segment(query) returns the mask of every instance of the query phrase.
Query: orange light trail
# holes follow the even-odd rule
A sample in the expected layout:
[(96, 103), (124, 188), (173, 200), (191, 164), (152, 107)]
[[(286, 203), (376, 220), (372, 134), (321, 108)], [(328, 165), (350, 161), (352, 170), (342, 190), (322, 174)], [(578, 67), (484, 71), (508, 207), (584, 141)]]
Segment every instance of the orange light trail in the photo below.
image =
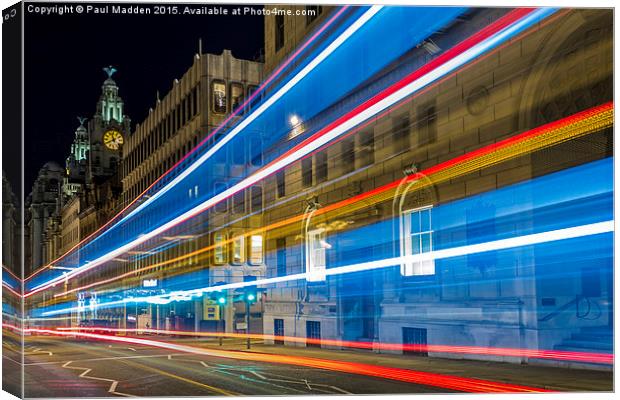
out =
[(125, 329), (101, 327), (58, 327), (58, 331), (104, 331), (118, 333), (130, 333), (135, 334), (146, 333), (153, 334), (216, 338), (223, 337), (229, 338), (267, 340), (281, 340), (289, 342), (363, 349), (373, 350), (398, 351), (433, 352), (518, 357), (522, 357), (606, 364), (613, 364), (614, 355), (609, 353), (580, 352), (574, 351), (544, 350), (509, 348), (500, 348), (476, 346), (428, 345), (412, 345), (396, 343), (381, 343), (311, 338), (288, 336), (279, 336), (267, 334), (255, 334), (204, 332), (149, 329)]
[[(55, 260), (46, 265), (25, 278), (26, 281), (30, 279), (39, 273), (49, 268), (56, 262), (64, 257), (111, 223), (147, 192), (165, 176), (188, 157), (219, 130), (234, 114), (234, 113), (228, 118), (193, 149), (148, 187), (127, 206), (97, 230), (81, 241)], [(343, 6), (336, 14), (299, 49), (284, 63), (289, 63), (329, 25), (349, 6)], [(537, 28), (529, 30), (517, 36), (514, 40), (519, 40), (547, 25), (569, 11), (556, 13), (546, 20), (538, 24)], [(435, 82), (412, 97), (395, 106), (396, 109), (409, 102), (420, 94), (424, 93), (453, 76), (458, 72), (455, 72)], [(461, 71), (465, 70), (485, 59), (491, 54), (495, 53), (509, 45), (510, 42), (500, 46), (489, 53), (478, 58), (462, 68)], [(267, 80), (239, 109), (241, 109), (252, 100), (252, 97), (258, 94), (262, 88), (278, 75), (285, 65), (283, 65), (267, 79)], [(512, 17), (506, 16), (502, 18), (507, 21), (495, 21), (501, 24), (506, 23), (515, 16), (525, 14), (533, 9), (522, 8), (512, 11)], [(364, 128), (371, 121), (368, 121), (345, 135), (341, 136), (340, 140)], [(476, 34), (483, 35), (487, 34), (490, 27), (486, 27)], [(377, 118), (387, 114), (392, 111), (388, 110), (380, 114)], [(320, 151), (320, 148), (315, 151)]]
[[(453, 73), (435, 82), (407, 99), (396, 105), (393, 109), (384, 111), (375, 118), (379, 118), (388, 114), (410, 102), (415, 98), (437, 86), (458, 73), (470, 68), (477, 64), (491, 55), (510, 45), (510, 42), (500, 46), (489, 53), (481, 56), (464, 67), (459, 71)], [(103, 226), (76, 245), (66, 253), (52, 262), (47, 266), (35, 272), (25, 279), (27, 280), (47, 268), (73, 250), (83, 242), (102, 229), (110, 223), (129, 207), (129, 205), (115, 216)], [(538, 30), (547, 25), (569, 11), (564, 11), (552, 16), (538, 25), (537, 29), (532, 29), (524, 32), (513, 40), (519, 40)], [(348, 137), (361, 130), (373, 121), (374, 118), (353, 129), (348, 133), (340, 137), (336, 142)], [(162, 262), (133, 271), (134, 273), (141, 272), (177, 261), (182, 257), (178, 257), (173, 261)], [(141, 196), (145, 193), (178, 164), (185, 159), (185, 157), (158, 179), (133, 201), (132, 204)], [(213, 249), (216, 246), (211, 246), (198, 250), (194, 255)], [(519, 9), (512, 12), (516, 14), (527, 13), (527, 9)], [(95, 282), (95, 283), (79, 289), (79, 290), (99, 285), (101, 283)], [(307, 155), (308, 157), (326, 147), (330, 144), (328, 144)], [(186, 157), (190, 155), (196, 149), (202, 145), (202, 142), (189, 152)], [(76, 291), (76, 289), (65, 293), (55, 295), (54, 297), (58, 297)], [(104, 283), (109, 283), (117, 279), (115, 277), (101, 282)], [(484, 34), (489, 27), (485, 27), (479, 34)], [(222, 243), (223, 245), (232, 242), (232, 239)], [(294, 58), (301, 49), (290, 57)], [(346, 6), (338, 12), (339, 14), (345, 10)], [(264, 231), (260, 227), (256, 232)], [(124, 278), (131, 274), (123, 274)], [(312, 39), (303, 45), (305, 47)], [(24, 298), (30, 295), (25, 293)], [(279, 73), (282, 67), (276, 72)], [(329, 25), (330, 22), (325, 25)], [(332, 19), (336, 17), (335, 15)]]
[(126, 206), (103, 225), (68, 250), (63, 254), (54, 260), (25, 278), (26, 281), (47, 269), (77, 248), (108, 226), (126, 211), (167, 175), (213, 137), (231, 121), (242, 110), (251, 103), (256, 96), (260, 95), (265, 88), (306, 48), (319, 36), (338, 18), (351, 6), (344, 5), (331, 17), (304, 43), (275, 70), (257, 89), (254, 93), (250, 96), (219, 125), (213, 130), (192, 149), (160, 176)]
[[(428, 168), (405, 178), (405, 183), (414, 183), (420, 189), (431, 182), (435, 184), (487, 167), (503, 162), (521, 155), (564, 142), (568, 140), (613, 126), (613, 102), (609, 102), (527, 131), (496, 143), (489, 145)], [(281, 228), (303, 220), (305, 215), (301, 214), (222, 241), (169, 260), (160, 262), (104, 280), (56, 294), (54, 297), (60, 297), (81, 290), (108, 283), (159, 267), (187, 259), (212, 250), (216, 247), (230, 244), (240, 237), (254, 235)], [(372, 203), (376, 203), (390, 199), (403, 180), (397, 180), (372, 190), (320, 208), (315, 212), (315, 216), (334, 212), (336, 216), (365, 207)], [(422, 176), (429, 180), (421, 180)]]
[(49, 329), (37, 329), (33, 328), (24, 330), (33, 333), (39, 333), (63, 336), (77, 336), (115, 342), (130, 343), (207, 356), (270, 363), (293, 365), (386, 379), (465, 392), (478, 393), (531, 393), (552, 392), (549, 390), (540, 388), (458, 376), (418, 371), (406, 369), (343, 361), (297, 356), (253, 352), (233, 351), (200, 348), (196, 347), (166, 342), (129, 337), (122, 337), (90, 333), (58, 331)]

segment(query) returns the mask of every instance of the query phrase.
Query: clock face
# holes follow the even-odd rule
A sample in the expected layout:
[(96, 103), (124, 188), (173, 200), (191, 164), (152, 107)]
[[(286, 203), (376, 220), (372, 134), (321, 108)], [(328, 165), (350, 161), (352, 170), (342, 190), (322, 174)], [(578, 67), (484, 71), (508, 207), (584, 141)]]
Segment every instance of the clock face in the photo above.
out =
[(120, 146), (124, 142), (122, 134), (116, 130), (110, 130), (105, 132), (103, 138), (104, 143), (109, 149), (114, 150), (118, 150)]

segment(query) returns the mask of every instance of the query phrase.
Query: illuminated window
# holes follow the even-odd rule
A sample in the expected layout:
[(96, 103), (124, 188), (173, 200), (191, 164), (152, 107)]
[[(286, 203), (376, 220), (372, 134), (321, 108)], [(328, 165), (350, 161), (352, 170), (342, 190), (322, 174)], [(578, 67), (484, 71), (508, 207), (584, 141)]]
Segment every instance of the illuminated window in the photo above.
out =
[(309, 231), (306, 240), (306, 265), (307, 281), (311, 282), (324, 281), (326, 278), (325, 272), (326, 268), (326, 249), (332, 248), (325, 240), (325, 229), (317, 229), (312, 231)]
[(428, 254), (433, 250), (432, 239), (432, 207), (424, 207), (404, 212), (401, 218), (401, 254), (404, 256), (420, 256), (413, 261), (404, 263), (401, 267), (401, 275), (406, 276), (435, 275), (435, 270), (434, 260)]
[(249, 262), (254, 265), (259, 265), (263, 263), (263, 239), (262, 235), (251, 235), (250, 238), (250, 255)]
[(214, 81), (212, 84), (212, 100), (213, 108), (212, 108), (215, 113), (219, 113), (223, 114), (227, 112), (226, 97), (226, 86), (223, 82), (219, 81)]
[[(231, 86), (231, 111), (235, 110), (243, 103), (244, 99), (244, 89), (242, 85), (237, 83), (232, 83)], [(241, 114), (242, 112), (243, 114), (243, 110), (239, 110)]]
[(235, 264), (242, 264), (245, 260), (245, 250), (244, 245), (245, 243), (244, 236), (239, 236), (235, 237), (232, 243), (232, 262)]
[(222, 264), (226, 263), (227, 259), (226, 251), (226, 247), (224, 243), (225, 239), (225, 235), (220, 232), (214, 234), (214, 246), (215, 244), (214, 253), (214, 264)]

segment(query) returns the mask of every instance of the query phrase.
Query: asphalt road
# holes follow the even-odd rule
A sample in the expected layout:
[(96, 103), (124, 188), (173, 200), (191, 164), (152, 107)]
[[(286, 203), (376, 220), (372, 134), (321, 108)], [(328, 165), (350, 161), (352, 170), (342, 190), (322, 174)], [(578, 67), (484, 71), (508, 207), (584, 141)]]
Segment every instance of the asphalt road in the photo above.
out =
[(243, 395), (366, 394), (399, 393), (446, 393), (450, 390), (383, 379), (305, 367), (230, 359), (184, 353), (144, 346), (88, 340), (39, 336), (26, 338), (25, 351), (25, 397), (81, 397), (128, 396), (220, 396)]

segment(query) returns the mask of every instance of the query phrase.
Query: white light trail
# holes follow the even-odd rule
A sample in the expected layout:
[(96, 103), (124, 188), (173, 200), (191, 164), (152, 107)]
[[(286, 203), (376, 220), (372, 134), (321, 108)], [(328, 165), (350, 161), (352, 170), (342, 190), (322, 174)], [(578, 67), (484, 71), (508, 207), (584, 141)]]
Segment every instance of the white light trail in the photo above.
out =
[[(613, 232), (614, 228), (614, 220), (601, 222), (526, 235), (482, 243), (440, 250), (414, 255), (402, 256), (325, 269), (325, 276), (333, 276), (379, 269), (426, 260), (439, 260), (493, 251), (503, 250), (571, 239)], [(188, 300), (206, 293), (237, 289), (255, 286), (263, 286), (278, 283), (299, 280), (307, 280), (309, 273), (301, 273), (285, 276), (262, 279), (254, 281), (234, 283), (175, 292), (161, 295), (138, 298), (128, 298), (123, 300), (99, 304), (99, 307), (103, 306), (110, 307), (126, 303), (141, 302), (160, 304), (167, 304), (173, 301), (179, 301)], [(77, 306), (60, 310), (56, 310), (42, 313), (43, 316), (62, 314), (77, 310)]]
[[(214, 144), (210, 149), (165, 186), (117, 222), (114, 226), (117, 226), (141, 210), (153, 201), (160, 197), (188, 176), (251, 123), (296, 85), (338, 48), (384, 7), (375, 5), (370, 8), (296, 75), (231, 131)], [(79, 273), (96, 266), (115, 257), (108, 257), (109, 254), (120, 255), (126, 250), (134, 247), (154, 236), (152, 235), (144, 235), (122, 247), (123, 251), (114, 251), (74, 270)], [(34, 287), (32, 291), (24, 296), (26, 297), (50, 286), (65, 277), (58, 277)], [(176, 221), (188, 214), (193, 214), (201, 205), (170, 222)], [(75, 273), (67, 275), (71, 278)]]
[[(138, 245), (164, 232), (174, 226), (198, 214), (242, 190), (260, 181), (266, 177), (307, 155), (358, 125), (421, 89), (474, 59), (535, 23), (551, 14), (557, 10), (545, 8), (536, 10), (492, 36), (442, 64), (394, 93), (375, 103), (302, 148), (273, 163), (228, 189), (218, 194), (165, 224), (110, 252), (62, 277), (58, 277), (37, 286), (24, 297), (29, 296), (51, 286), (60, 280), (67, 279), (84, 272), (120, 255)], [(212, 154), (220, 148), (216, 145), (199, 160)], [(196, 164), (194, 164), (175, 179), (180, 178)], [(231, 138), (227, 135), (228, 140), (217, 142), (223, 146)], [(310, 63), (306, 68), (310, 67), (314, 68), (314, 64)], [(369, 13), (371, 8), (360, 20)], [(269, 101), (262, 105), (270, 104)], [(238, 128), (243, 129), (241, 124)]]

